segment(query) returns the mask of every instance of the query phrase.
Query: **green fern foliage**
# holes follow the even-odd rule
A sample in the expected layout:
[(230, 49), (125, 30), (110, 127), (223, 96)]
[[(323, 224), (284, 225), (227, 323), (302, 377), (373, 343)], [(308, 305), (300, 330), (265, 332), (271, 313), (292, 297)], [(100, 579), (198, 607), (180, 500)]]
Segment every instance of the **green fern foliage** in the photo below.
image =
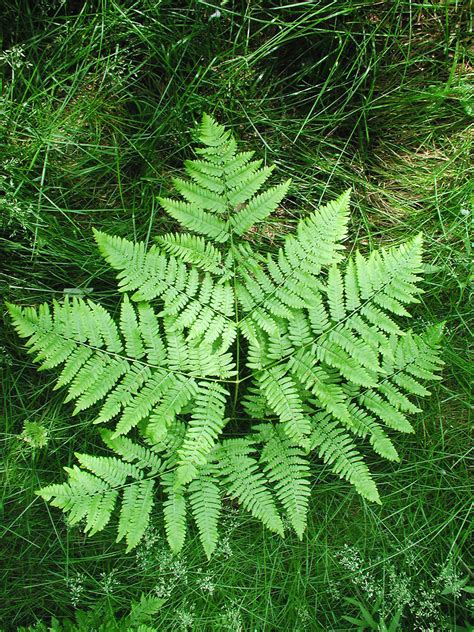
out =
[(196, 132), (196, 157), (185, 162), (184, 177), (173, 179), (174, 194), (159, 198), (162, 208), (184, 230), (157, 236), (153, 246), (94, 231), (100, 254), (116, 272), (120, 294), (113, 314), (94, 301), (75, 298), (31, 307), (8, 306), (15, 327), (41, 370), (57, 370), (56, 388), (65, 390), (65, 402), (74, 402), (72, 415), (81, 415), (89, 408), (104, 445), (103, 455), (76, 453), (78, 464), (66, 469), (67, 481), (42, 488), (38, 494), (67, 513), (70, 523), (82, 523), (89, 536), (105, 528), (115, 515), (118, 522), (118, 541), (125, 540), (129, 551), (138, 544), (154, 512), (162, 508), (168, 543), (175, 553), (183, 548), (190, 519), (194, 523), (208, 558), (217, 547), (222, 501), (229, 496), (274, 533), (284, 535), (285, 523), (303, 538), (311, 491), (311, 460), (316, 456), (368, 501), (382, 502), (366, 458), (368, 446), (381, 458), (399, 462), (393, 434), (414, 432), (412, 415), (420, 411), (417, 398), (429, 395), (424, 382), (439, 379), (441, 324), (416, 333), (406, 328), (410, 305), (418, 302), (423, 268), (421, 234), (405, 244), (345, 258), (342, 242), (346, 236), (350, 212), (348, 191), (300, 219), (293, 234), (283, 237), (278, 251), (263, 256), (251, 243), (250, 229), (270, 216), (281, 204), (292, 183), (270, 184), (274, 172), (250, 151), (240, 151), (232, 133), (206, 114)]
[(199, 477), (192, 481), (189, 486), (190, 502), (192, 509), (193, 516), (197, 525), (204, 550), (209, 559), (217, 544), (218, 538), (218, 524), (221, 512), (221, 494), (218, 481), (215, 476), (215, 472), (208, 468), (207, 472), (204, 470)]

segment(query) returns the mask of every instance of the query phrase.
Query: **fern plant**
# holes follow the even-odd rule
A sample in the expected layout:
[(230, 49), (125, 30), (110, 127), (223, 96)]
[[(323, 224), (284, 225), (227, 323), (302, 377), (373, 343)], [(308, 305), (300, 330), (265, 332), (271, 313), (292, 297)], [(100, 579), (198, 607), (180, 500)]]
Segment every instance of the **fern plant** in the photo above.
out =
[(129, 551), (141, 540), (157, 497), (162, 497), (165, 528), (171, 549), (178, 553), (185, 540), (188, 516), (194, 519), (206, 554), (210, 557), (216, 545), (222, 500), (230, 496), (274, 533), (284, 535), (283, 513), (300, 539), (304, 533), (311, 485), (310, 460), (313, 452), (368, 501), (380, 503), (379, 492), (357, 444), (365, 438), (377, 454), (393, 462), (399, 459), (392, 437), (393, 431), (414, 432), (407, 415), (420, 411), (410, 397), (429, 394), (422, 381), (435, 379), (442, 363), (437, 355), (442, 326), (431, 327), (419, 335), (401, 328), (409, 304), (418, 302), (420, 276), (423, 270), (421, 235), (400, 246), (377, 251), (366, 257), (359, 253), (345, 261), (342, 244), (349, 218), (349, 191), (304, 218), (275, 254), (260, 254), (245, 237), (250, 229), (273, 213), (287, 193), (290, 182), (263, 188), (272, 171), (248, 151), (240, 151), (232, 134), (206, 114), (197, 130), (197, 158), (184, 163), (187, 179), (175, 178), (173, 184), (181, 198), (160, 197), (161, 207), (181, 226), (182, 231), (158, 236), (153, 246), (94, 231), (100, 253), (116, 272), (122, 297), (117, 320), (100, 304), (77, 297), (34, 307), (8, 306), (16, 328), (43, 370), (61, 367), (56, 388), (67, 388), (66, 401), (75, 401), (74, 415), (90, 407), (98, 408), (95, 419), (108, 452), (101, 455), (76, 454), (78, 464), (66, 468), (67, 482), (46, 486), (37, 493), (67, 513), (72, 524), (83, 520), (90, 536), (105, 527), (118, 507), (118, 540), (125, 539)]
[(112, 604), (102, 601), (87, 611), (75, 610), (75, 621), (67, 619), (59, 621), (56, 617), (52, 617), (49, 625), (39, 622), (33, 626), (17, 628), (17, 632), (137, 632), (156, 632), (157, 628), (153, 620), (166, 601), (151, 595), (146, 595), (142, 593), (139, 601), (132, 601), (129, 613), (125, 616), (120, 617), (110, 608)]

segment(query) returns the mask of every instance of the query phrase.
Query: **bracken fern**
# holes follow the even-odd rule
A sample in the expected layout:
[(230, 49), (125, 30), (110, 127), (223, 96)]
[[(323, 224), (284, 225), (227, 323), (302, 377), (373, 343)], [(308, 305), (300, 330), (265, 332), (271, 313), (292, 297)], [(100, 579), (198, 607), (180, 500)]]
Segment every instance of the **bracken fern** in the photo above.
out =
[[(43, 487), (38, 494), (69, 514), (71, 524), (85, 520), (85, 531), (92, 535), (106, 526), (119, 503), (118, 540), (125, 539), (129, 551), (138, 544), (147, 527), (160, 482), (166, 534), (172, 551), (179, 552), (185, 541), (188, 511), (194, 519), (207, 557), (216, 547), (222, 499), (230, 496), (273, 532), (284, 534), (283, 511), (299, 538), (303, 537), (310, 494), (310, 458), (313, 451), (367, 500), (380, 503), (377, 487), (355, 442), (366, 438), (378, 455), (393, 462), (399, 459), (390, 431), (414, 432), (407, 415), (420, 411), (409, 397), (429, 394), (420, 381), (435, 379), (442, 364), (437, 355), (442, 326), (434, 326), (419, 334), (401, 330), (400, 319), (409, 316), (407, 305), (418, 302), (423, 243), (420, 234), (406, 244), (372, 253), (368, 258), (359, 253), (344, 262), (342, 245), (349, 217), (349, 191), (301, 220), (276, 254), (263, 255), (254, 250), (244, 234), (275, 211), (289, 189), (290, 182), (262, 189), (273, 170), (253, 158), (253, 152), (239, 152), (232, 134), (206, 114), (198, 128), (198, 158), (184, 163), (188, 179), (174, 178), (174, 185), (182, 199), (160, 198), (161, 207), (187, 231), (161, 235), (153, 247), (95, 231), (95, 239), (105, 260), (116, 270), (122, 297), (118, 324), (100, 304), (77, 297), (35, 307), (8, 306), (16, 328), (43, 369), (62, 367), (56, 387), (68, 387), (67, 401), (75, 400), (74, 415), (101, 402), (94, 423), (115, 425), (101, 430), (101, 438), (114, 456), (76, 454), (79, 465), (66, 469), (68, 481)], [(232, 436), (224, 429), (232, 421)]]

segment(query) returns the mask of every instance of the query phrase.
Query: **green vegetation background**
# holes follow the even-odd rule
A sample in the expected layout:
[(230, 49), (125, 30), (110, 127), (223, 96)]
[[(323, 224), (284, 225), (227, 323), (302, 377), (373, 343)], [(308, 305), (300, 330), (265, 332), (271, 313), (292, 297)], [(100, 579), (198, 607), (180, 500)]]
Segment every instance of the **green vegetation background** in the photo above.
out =
[(229, 505), (217, 556), (208, 564), (194, 534), (180, 559), (169, 557), (159, 521), (137, 553), (126, 555), (109, 530), (88, 540), (33, 493), (40, 485), (59, 480), (74, 451), (92, 450), (97, 441), (88, 413), (72, 419), (49, 374), (37, 374), (6, 317), (0, 336), (2, 377), (0, 626), (10, 631), (43, 620), (73, 618), (75, 610), (98, 605), (120, 617), (143, 592), (168, 598), (154, 622), (158, 630), (352, 630), (367, 607), (374, 631), (391, 622), (400, 630), (469, 630), (473, 588), (469, 588), (470, 484), (468, 471), (472, 401), (468, 347), (472, 337), (472, 313), (468, 301), (472, 239), (472, 182), (470, 174), (474, 104), (473, 67), (469, 55), (471, 21), (469, 2), (272, 1), (232, 2), (102, 0), (96, 2), (14, 1), (2, 3), (3, 52), (0, 56), (0, 291), (5, 299), (29, 305), (79, 291), (113, 306), (114, 284), (92, 241), (92, 227), (125, 237), (148, 240), (174, 226), (160, 211), (155, 197), (170, 192), (170, 179), (190, 155), (190, 128), (205, 110), (233, 129), (246, 147), (277, 166), (276, 178), (294, 178), (290, 194), (275, 217), (250, 237), (264, 249), (272, 249), (303, 213), (353, 186), (353, 208), (348, 251), (404, 241), (422, 229), (430, 268), (413, 326), (446, 320), (444, 375), (415, 422), (417, 434), (398, 439), (402, 464), (383, 464), (368, 456), (384, 501), (382, 508), (364, 503), (349, 486), (327, 473), (322, 463), (314, 463), (314, 484), (308, 530), (302, 542), (291, 536), (284, 542)]

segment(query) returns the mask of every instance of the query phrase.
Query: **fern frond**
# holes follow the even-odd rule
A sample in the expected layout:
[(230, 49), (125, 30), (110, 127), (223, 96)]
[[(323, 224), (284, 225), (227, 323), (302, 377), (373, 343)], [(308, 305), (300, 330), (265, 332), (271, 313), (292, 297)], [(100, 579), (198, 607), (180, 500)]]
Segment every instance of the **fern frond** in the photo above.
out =
[(213, 447), (225, 424), (224, 413), (227, 391), (217, 383), (210, 383), (200, 382), (198, 386), (198, 392), (195, 398), (194, 408), (182, 446), (179, 452), (179, 466), (177, 472), (177, 480), (182, 484), (188, 483), (197, 476), (199, 468), (207, 463), (207, 458)]
[[(346, 234), (349, 204), (349, 191), (335, 201), (323, 207), (306, 220), (299, 221), (297, 236), (286, 236), (284, 247), (280, 249), (276, 258), (269, 256), (267, 262), (268, 276), (260, 266), (251, 263), (252, 267), (241, 260), (241, 265), (250, 269), (245, 278), (245, 284), (237, 286), (237, 294), (248, 317), (255, 318), (255, 313), (264, 314), (266, 319), (274, 314), (292, 321), (295, 308), (306, 307), (310, 310), (320, 307), (318, 287), (325, 288), (317, 279), (317, 275), (323, 266), (327, 266), (340, 260), (338, 241)], [(252, 284), (258, 283), (258, 289), (252, 293)]]
[(377, 386), (377, 390), (384, 395), (392, 406), (403, 412), (416, 413), (421, 412), (421, 409), (416, 406), (395, 386), (387, 380), (382, 382)]
[[(75, 524), (83, 519), (87, 520), (84, 530), (89, 536), (103, 529), (109, 522), (120, 491), (124, 489), (118, 529), (118, 541), (126, 537), (129, 552), (140, 541), (146, 529), (153, 504), (153, 480), (140, 480), (142, 473), (140, 468), (125, 461), (112, 457), (99, 457), (75, 453), (81, 465), (91, 472), (87, 472), (75, 466), (65, 469), (68, 475), (68, 481), (60, 485), (51, 485), (43, 488), (36, 493), (53, 505), (61, 508), (68, 513), (69, 524)], [(132, 477), (132, 482), (126, 483), (128, 477)]]
[(176, 378), (166, 370), (156, 370), (146, 382), (137, 394), (129, 400), (128, 404), (124, 408), (116, 427), (114, 437), (126, 434), (142, 420), (147, 417), (156, 403), (158, 403), (167, 390), (175, 384)]
[(219, 274), (222, 270), (222, 259), (220, 251), (211, 244), (206, 242), (202, 237), (185, 233), (170, 233), (156, 238), (161, 247), (170, 254), (187, 263), (190, 263), (201, 269), (212, 273)]
[[(159, 198), (165, 211), (187, 231), (157, 236), (155, 246), (93, 231), (100, 253), (115, 271), (122, 296), (117, 319), (98, 303), (76, 297), (33, 307), (8, 306), (15, 327), (40, 370), (58, 370), (57, 388), (67, 389), (66, 402), (74, 401), (73, 415), (97, 405), (94, 424), (114, 423), (113, 429), (101, 428), (100, 434), (110, 453), (106, 456), (77, 453), (80, 467), (67, 468), (67, 482), (46, 487), (38, 493), (67, 513), (72, 524), (85, 519), (86, 532), (95, 533), (108, 524), (117, 501), (121, 501), (118, 534), (130, 551), (143, 537), (153, 506), (154, 479), (159, 479), (166, 496), (163, 504), (166, 535), (172, 550), (179, 553), (185, 541), (187, 499), (207, 557), (215, 550), (221, 498), (229, 495), (274, 533), (283, 534), (283, 524), (276, 506), (282, 507), (299, 538), (304, 534), (309, 497), (309, 460), (312, 449), (337, 475), (353, 484), (357, 492), (370, 501), (380, 502), (376, 486), (354, 441), (365, 440), (381, 458), (399, 461), (390, 431), (414, 432), (408, 416), (420, 411), (416, 398), (430, 394), (424, 382), (439, 379), (441, 326), (429, 327), (422, 335), (402, 330), (410, 305), (418, 302), (423, 268), (421, 235), (397, 247), (379, 249), (366, 256), (358, 252), (342, 263), (349, 216), (349, 190), (301, 220), (275, 253), (262, 253), (246, 234), (256, 223), (264, 221), (282, 202), (291, 182), (267, 186), (274, 169), (248, 151), (240, 151), (232, 132), (205, 114), (194, 136), (200, 144), (195, 159), (185, 162), (185, 176), (172, 180), (179, 199)], [(231, 415), (233, 438), (229, 438), (226, 413)], [(230, 389), (236, 396), (232, 406), (226, 406)]]
[(410, 433), (414, 432), (413, 428), (406, 417), (406, 416), (372, 390), (369, 390), (360, 397), (360, 403), (375, 414), (388, 426), (400, 432)]
[(308, 436), (311, 430), (311, 425), (309, 421), (303, 413), (302, 402), (296, 386), (284, 367), (275, 367), (268, 370), (263, 371), (260, 380), (261, 386), (269, 407), (277, 414), (283, 424), (284, 429), (288, 437), (298, 445), (306, 449), (309, 445), (308, 440)]
[(203, 210), (208, 210), (217, 213), (223, 213), (226, 209), (226, 203), (224, 198), (216, 193), (211, 191), (192, 182), (186, 181), (180, 178), (173, 178), (173, 183), (177, 191), (192, 205)]
[(304, 453), (300, 448), (296, 447), (281, 433), (274, 431), (268, 441), (264, 444), (261, 455), (261, 461), (265, 464), (263, 470), (271, 483), (274, 483), (276, 497), (281, 502), (296, 533), (301, 541), (306, 525), (306, 518), (310, 494), (309, 473), (309, 465)]
[(374, 419), (363, 410), (358, 407), (354, 404), (350, 404), (349, 409), (352, 419), (351, 430), (364, 439), (367, 435), (375, 452), (381, 456), (391, 461), (399, 461), (399, 456), (392, 442), (383, 429)]
[(150, 515), (154, 503), (153, 496), (154, 480), (147, 479), (127, 485), (124, 490), (121, 509), (119, 519), (117, 541), (118, 542), (125, 538), (127, 545), (127, 552), (131, 551), (140, 541), (144, 534), (149, 523)]
[(182, 446), (186, 430), (186, 423), (177, 417), (169, 426), (166, 434), (157, 443), (154, 436), (148, 434), (147, 426), (144, 427), (143, 434), (145, 440), (152, 449), (160, 453), (164, 460), (163, 469), (170, 471), (175, 469), (178, 459), (178, 449)]
[(83, 390), (81, 395), (75, 395), (77, 398), (76, 404), (72, 414), (75, 415), (79, 412), (88, 408), (105, 397), (114, 387), (122, 376), (128, 372), (129, 364), (124, 360), (120, 358), (118, 359), (108, 359), (102, 364), (99, 372), (95, 374), (94, 378), (89, 384), (85, 390)]
[(139, 333), (143, 341), (147, 362), (151, 365), (159, 366), (165, 362), (166, 354), (166, 350), (162, 339), (160, 333), (159, 321), (154, 309), (147, 303), (138, 303), (137, 307), (139, 318)]
[(68, 475), (68, 481), (62, 484), (55, 484), (44, 487), (36, 493), (46, 501), (68, 513), (68, 521), (71, 525), (76, 524), (82, 520), (86, 519), (85, 532), (92, 535), (103, 529), (109, 523), (118, 495), (118, 491), (110, 488), (109, 484), (100, 478), (73, 465), (73, 468), (64, 468)]
[[(57, 388), (69, 385), (67, 401), (77, 399), (75, 413), (89, 407), (106, 396), (128, 369), (128, 364), (125, 359), (117, 356), (123, 348), (116, 325), (104, 310), (93, 303), (75, 297), (72, 301), (66, 300), (61, 304), (55, 303), (53, 314), (47, 305), (42, 305), (37, 309), (15, 310), (14, 314), (20, 334), (31, 333), (28, 344), (32, 352), (38, 352), (36, 359), (44, 369), (64, 363), (64, 367), (57, 382)], [(58, 344), (63, 347), (63, 351), (58, 355)]]
[[(231, 189), (238, 185), (238, 179), (236, 183), (236, 178), (240, 179), (239, 174), (243, 173), (251, 163), (250, 162), (256, 152), (252, 151), (245, 151), (243, 152), (239, 152), (223, 165), (224, 178), (227, 187)], [(254, 161), (253, 165), (257, 168), (260, 166), (261, 162), (257, 160), (258, 164)]]
[(226, 242), (229, 238), (229, 231), (228, 224), (223, 220), (193, 204), (169, 198), (159, 197), (159, 201), (163, 209), (174, 219), (187, 229), (210, 238), (219, 243)]
[(249, 417), (253, 419), (261, 419), (267, 417), (268, 407), (267, 402), (265, 397), (257, 386), (252, 386), (249, 386), (246, 393), (242, 400), (242, 404)]
[(201, 160), (186, 160), (184, 164), (186, 172), (198, 185), (216, 193), (224, 193), (225, 185), (222, 179), (224, 171), (223, 169), (207, 161)]
[(65, 400), (67, 402), (78, 398), (89, 391), (93, 386), (97, 384), (97, 380), (105, 373), (108, 361), (108, 358), (102, 354), (94, 354), (81, 368), (76, 375), (69, 386), (68, 394)]
[(331, 367), (339, 370), (341, 374), (349, 381), (362, 386), (370, 387), (376, 384), (376, 371), (369, 371), (360, 365), (358, 360), (354, 358), (341, 347), (337, 344), (329, 340), (322, 339), (322, 341), (317, 345), (315, 350), (317, 358)]
[(6, 306), (13, 321), (14, 327), (20, 337), (25, 338), (31, 338), (37, 330), (38, 326), (38, 314), (37, 310), (31, 307), (21, 307), (17, 305), (6, 302)]
[(371, 347), (375, 352), (379, 351), (383, 354), (388, 354), (392, 357), (392, 352), (390, 348), (388, 337), (374, 325), (372, 325), (364, 321), (364, 320), (355, 309), (346, 322), (346, 331), (355, 333)]
[(231, 189), (228, 195), (229, 204), (235, 208), (243, 204), (249, 200), (258, 192), (274, 170), (274, 166), (265, 167), (261, 169), (257, 169), (260, 165), (260, 161), (253, 161), (248, 163), (242, 168), (234, 172), (231, 177), (226, 180), (227, 187)]
[(94, 422), (96, 424), (103, 423), (110, 420), (119, 414), (133, 399), (136, 394), (140, 389), (152, 376), (152, 372), (147, 365), (136, 363), (131, 363), (127, 371), (123, 377), (113, 390), (108, 395), (99, 413)]
[(266, 484), (264, 475), (259, 469), (257, 461), (249, 455), (253, 451), (253, 447), (248, 441), (236, 439), (229, 439), (224, 442), (220, 454), (220, 470), (223, 477), (223, 483), (227, 488), (231, 497), (238, 499), (241, 505), (273, 532), (283, 535), (284, 531), (283, 524), (277, 510), (273, 497)]
[(357, 337), (345, 327), (337, 327), (328, 334), (328, 339), (346, 352), (357, 362), (362, 366), (369, 371), (381, 372), (378, 360), (378, 350), (374, 349), (371, 345), (366, 343), (363, 339)]
[(126, 292), (136, 290), (143, 287), (152, 275), (158, 290), (166, 289), (166, 271), (168, 262), (166, 257), (160, 253), (156, 247), (152, 247), (147, 253), (144, 242), (132, 242), (126, 239), (104, 233), (93, 229), (94, 237), (103, 257), (112, 268), (118, 271), (119, 287), (121, 291)]
[(120, 315), (120, 325), (121, 331), (124, 337), (126, 354), (133, 359), (139, 359), (145, 356), (145, 352), (136, 314), (134, 306), (129, 301), (128, 295), (125, 295), (122, 303)]
[(348, 434), (334, 422), (329, 421), (324, 415), (318, 415), (314, 420), (314, 429), (311, 436), (312, 448), (317, 450), (319, 455), (331, 468), (336, 474), (350, 482), (362, 496), (368, 500), (381, 504), (378, 492), (374, 482), (367, 467)]
[(345, 304), (347, 311), (352, 312), (356, 311), (359, 307), (361, 303), (359, 287), (357, 277), (357, 272), (353, 258), (351, 258), (346, 268), (344, 279), (344, 286)]
[(162, 479), (165, 486), (167, 497), (163, 504), (164, 522), (166, 534), (169, 546), (174, 553), (179, 553), (184, 545), (186, 530), (186, 503), (182, 488), (179, 486), (174, 485), (174, 481), (171, 477), (165, 478)]
[(151, 617), (159, 612), (159, 611), (165, 602), (165, 600), (152, 595), (146, 595), (142, 593), (139, 602), (133, 600), (130, 613), (127, 619), (127, 625), (138, 632), (154, 632), (155, 628), (144, 624), (151, 622)]
[(199, 531), (200, 539), (207, 557), (209, 560), (215, 548), (218, 538), (218, 526), (221, 510), (221, 501), (219, 488), (215, 481), (214, 475), (210, 475), (202, 474), (191, 482), (189, 489), (190, 494), (189, 499), (193, 516), (195, 520)]
[(321, 407), (326, 409), (330, 413), (337, 419), (346, 424), (350, 424), (350, 415), (347, 406), (347, 398), (342, 388), (337, 384), (332, 383), (326, 371), (317, 365), (317, 360), (311, 352), (300, 349), (297, 354), (291, 358), (290, 363), (291, 370), (302, 386), (307, 389), (317, 397)]
[[(101, 429), (101, 436), (105, 444), (125, 461), (129, 463), (135, 462), (136, 468), (148, 468), (150, 477), (159, 472), (162, 466), (162, 461), (156, 452), (146, 447), (136, 443), (127, 437), (119, 436), (114, 438), (112, 430)], [(140, 477), (137, 474), (136, 478)]]
[[(313, 337), (308, 319), (302, 310), (295, 313), (295, 314), (288, 328), (288, 340), (291, 341), (293, 347), (296, 348), (305, 347), (312, 343)], [(280, 335), (278, 340), (282, 339), (284, 348), (281, 358), (288, 354), (288, 352), (285, 353), (287, 346), (284, 344), (285, 336)]]
[(101, 457), (78, 453), (76, 451), (75, 455), (82, 467), (88, 470), (106, 482), (112, 487), (119, 487), (124, 485), (128, 477), (135, 479), (141, 478), (141, 471), (138, 467), (114, 457)]
[(227, 131), (224, 126), (219, 124), (212, 117), (205, 113), (204, 113), (200, 124), (196, 133), (197, 138), (204, 144), (210, 147), (216, 147), (221, 145), (230, 139), (230, 131)]
[(317, 291), (311, 295), (311, 303), (308, 309), (308, 317), (311, 327), (313, 333), (318, 336), (330, 328), (329, 314), (322, 300), (321, 293)]
[(231, 222), (233, 230), (237, 235), (241, 235), (248, 231), (253, 225), (263, 220), (271, 214), (277, 207), (285, 196), (292, 181), (288, 180), (281, 185), (277, 185), (258, 195), (249, 202), (246, 207), (231, 217)]
[(336, 265), (332, 265), (329, 270), (327, 286), (327, 291), (328, 301), (331, 317), (336, 322), (344, 319), (346, 313), (345, 310), (343, 298), (343, 291), (344, 289), (342, 276)]
[(147, 435), (152, 438), (157, 443), (163, 439), (167, 432), (168, 428), (182, 410), (196, 395), (198, 391), (198, 387), (195, 381), (191, 378), (184, 378), (178, 377), (173, 385), (168, 388), (161, 399), (160, 403), (154, 408), (149, 420), (147, 427)]
[(249, 159), (253, 156), (253, 152), (239, 152), (231, 164), (226, 166), (225, 170), (225, 180), (226, 188), (230, 190), (234, 190), (243, 186), (253, 179), (263, 162), (261, 159), (252, 161)]
[[(211, 300), (214, 294), (224, 290), (228, 295), (231, 291), (229, 285), (216, 285), (208, 274), (201, 281), (195, 268), (188, 269), (185, 263), (177, 260), (174, 256), (168, 257), (153, 246), (146, 252), (144, 243), (134, 244), (120, 238), (115, 238), (96, 231), (95, 237), (102, 253), (111, 266), (119, 272), (120, 286), (122, 291), (134, 291), (131, 297), (133, 301), (150, 301), (159, 297), (165, 304), (159, 315), (162, 317), (182, 315), (175, 323), (180, 329), (193, 327), (191, 337), (206, 334), (215, 317), (224, 317), (221, 335), (224, 343), (231, 344), (236, 325), (231, 321), (234, 311), (234, 301), (227, 300), (224, 304)], [(123, 306), (127, 317), (132, 318), (130, 308)], [(223, 290), (215, 288), (228, 288)]]

